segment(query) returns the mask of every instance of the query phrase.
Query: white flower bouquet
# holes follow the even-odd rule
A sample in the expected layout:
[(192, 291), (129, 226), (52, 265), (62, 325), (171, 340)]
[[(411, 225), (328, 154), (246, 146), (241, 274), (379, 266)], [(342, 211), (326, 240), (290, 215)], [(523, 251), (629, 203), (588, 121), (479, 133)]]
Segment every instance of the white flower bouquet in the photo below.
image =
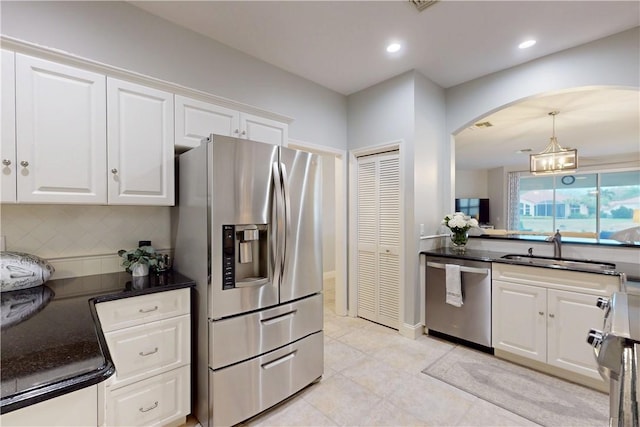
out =
[(471, 228), (475, 228), (479, 226), (478, 221), (474, 218), (472, 218), (460, 212), (457, 212), (453, 214), (447, 214), (442, 221), (442, 224), (447, 226), (452, 231), (451, 238), (454, 247), (460, 247), (464, 248), (468, 240), (468, 230)]

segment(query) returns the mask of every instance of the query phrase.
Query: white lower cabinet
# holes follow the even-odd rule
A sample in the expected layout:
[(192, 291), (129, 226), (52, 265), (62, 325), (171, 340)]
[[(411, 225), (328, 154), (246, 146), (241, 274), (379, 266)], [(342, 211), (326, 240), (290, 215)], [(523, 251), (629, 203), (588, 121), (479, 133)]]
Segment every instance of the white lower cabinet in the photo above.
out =
[(98, 408), (97, 404), (98, 398), (98, 386), (94, 385), (38, 403), (4, 414), (0, 416), (0, 425), (4, 427), (35, 426), (46, 426), (50, 427), (57, 426), (65, 427), (80, 426), (95, 426), (98, 421)]
[(596, 306), (598, 296), (550, 289), (547, 294), (548, 319), (547, 342), (547, 363), (554, 366), (576, 372), (593, 378), (600, 379), (592, 347), (586, 341), (587, 334), (590, 328), (602, 326), (604, 312)]
[(102, 385), (103, 405), (101, 412), (103, 426), (157, 426), (178, 425), (184, 422), (191, 409), (191, 365), (191, 338), (190, 289), (186, 288), (121, 299), (97, 304), (96, 309), (116, 371), (114, 375)]
[(137, 382), (128, 386), (114, 389), (108, 388), (106, 392), (105, 426), (163, 426), (182, 419), (190, 413), (190, 370), (188, 365), (177, 369), (154, 376), (148, 379)]
[(580, 377), (570, 376), (574, 374), (602, 382), (592, 348), (586, 340), (590, 328), (602, 327), (604, 313), (596, 304), (598, 297), (607, 297), (619, 288), (619, 277), (611, 275), (556, 270), (494, 263), (492, 287), (492, 342), (497, 355), (506, 354), (518, 356), (520, 362), (528, 360), (540, 362), (533, 367), (539, 368), (549, 366), (553, 373), (562, 376), (564, 372), (569, 373), (566, 378), (580, 382)]
[(523, 285), (494, 280), (492, 292), (492, 304), (493, 308), (492, 319), (492, 333), (493, 347), (546, 363), (546, 289), (534, 286)]

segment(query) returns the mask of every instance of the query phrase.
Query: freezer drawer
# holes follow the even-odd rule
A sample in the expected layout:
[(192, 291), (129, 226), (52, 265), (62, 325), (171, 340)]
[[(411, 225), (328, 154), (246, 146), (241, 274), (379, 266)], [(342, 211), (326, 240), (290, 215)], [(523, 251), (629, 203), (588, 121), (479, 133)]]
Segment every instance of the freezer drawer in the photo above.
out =
[(302, 300), (268, 309), (231, 318), (211, 322), (209, 330), (210, 348), (210, 368), (216, 369), (257, 356), (319, 331), (323, 328), (323, 305), (322, 294), (316, 294)]
[(210, 384), (212, 408), (211, 419), (208, 425), (219, 426), (230, 426), (247, 419), (278, 403), (311, 383), (323, 374), (323, 332), (318, 332), (301, 340), (264, 355), (245, 362), (214, 371), (210, 370)]

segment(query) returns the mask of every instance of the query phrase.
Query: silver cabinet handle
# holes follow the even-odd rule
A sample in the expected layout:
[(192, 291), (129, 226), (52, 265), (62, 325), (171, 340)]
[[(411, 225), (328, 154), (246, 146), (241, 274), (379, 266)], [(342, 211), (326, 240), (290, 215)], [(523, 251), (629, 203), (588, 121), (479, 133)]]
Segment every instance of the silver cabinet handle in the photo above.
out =
[(240, 133), (239, 132), (239, 129), (235, 129), (234, 132), (236, 134)]
[(155, 347), (154, 350), (147, 352), (139, 352), (139, 355), (142, 356), (148, 356), (154, 354), (158, 352), (158, 347)]
[(296, 315), (297, 311), (297, 309), (292, 310), (292, 311), (276, 315), (272, 317), (264, 319), (261, 319), (260, 322), (264, 325), (269, 325), (288, 319), (292, 318)]
[(158, 310), (158, 306), (157, 305), (153, 307), (148, 309), (139, 309), (139, 313), (147, 313), (152, 312)]
[(261, 367), (262, 368), (266, 370), (285, 362), (295, 357), (298, 350), (294, 350), (294, 351), (288, 354), (269, 362), (262, 364)]
[(27, 161), (21, 161), (20, 164), (22, 167), (27, 167), (29, 166), (29, 162)]
[(246, 135), (246, 131), (243, 130), (241, 133), (241, 135)]
[(553, 314), (549, 314), (550, 319), (551, 318), (554, 318), (556, 316)]
[(147, 412), (151, 410), (156, 408), (158, 405), (158, 401), (155, 401), (154, 405), (151, 406), (147, 408), (139, 408), (139, 411), (142, 412)]
[(545, 312), (539, 311), (539, 315), (541, 315), (541, 316), (545, 314), (543, 313)]
[(10, 166), (12, 162), (10, 161), (12, 160), (7, 159), (3, 159), (2, 162), (3, 165), (6, 166)]
[(112, 169), (111, 170), (112, 174), (117, 174), (118, 172), (119, 171), (115, 168), (114, 168)]

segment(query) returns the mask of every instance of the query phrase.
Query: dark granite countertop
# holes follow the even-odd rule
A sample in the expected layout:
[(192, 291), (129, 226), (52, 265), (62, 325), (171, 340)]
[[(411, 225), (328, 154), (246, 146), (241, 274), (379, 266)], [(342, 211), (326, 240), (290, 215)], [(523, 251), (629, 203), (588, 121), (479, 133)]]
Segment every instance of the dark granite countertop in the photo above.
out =
[(192, 280), (175, 272), (168, 272), (158, 276), (152, 275), (142, 278), (132, 278), (130, 274), (123, 272), (67, 279), (53, 280), (34, 288), (2, 293), (2, 325), (0, 331), (0, 361), (2, 368), (0, 372), (0, 413), (6, 413), (104, 381), (115, 372), (95, 309), (96, 303), (145, 294), (165, 291), (193, 286)]
[[(523, 265), (520, 261), (505, 259), (501, 257), (511, 252), (499, 252), (480, 250), (468, 249), (462, 254), (458, 253), (447, 247), (424, 251), (421, 251), (420, 254), (425, 255), (440, 256), (453, 258), (466, 259), (481, 261)], [(611, 262), (615, 264), (615, 270), (604, 270), (600, 271), (586, 270), (582, 270), (577, 267), (568, 267), (563, 269), (575, 271), (582, 271), (596, 274), (619, 275), (623, 272), (629, 281), (640, 281), (640, 263)], [(534, 267), (547, 268), (551, 268), (560, 269), (557, 266), (549, 267), (538, 265)]]

